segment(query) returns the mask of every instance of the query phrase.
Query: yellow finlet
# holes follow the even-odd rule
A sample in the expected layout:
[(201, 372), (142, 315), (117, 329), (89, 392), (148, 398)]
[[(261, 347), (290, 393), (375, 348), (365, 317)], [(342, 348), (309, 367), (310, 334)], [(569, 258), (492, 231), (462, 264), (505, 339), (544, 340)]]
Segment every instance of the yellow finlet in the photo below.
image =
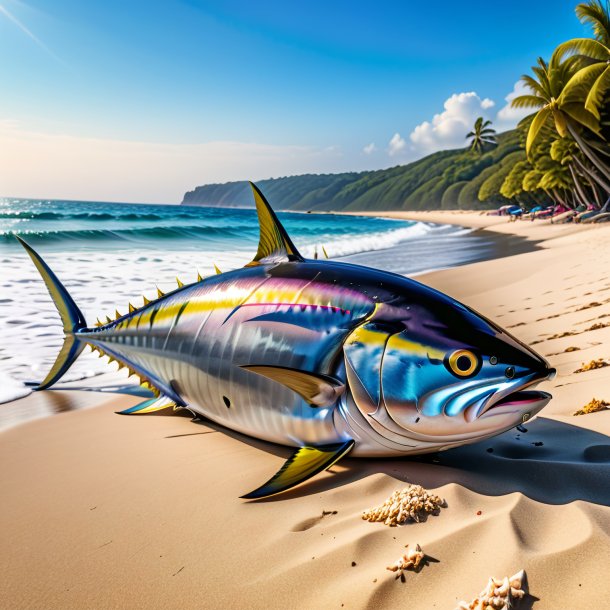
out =
[(176, 281), (179, 288), (182, 288), (184, 285), (184, 283), (177, 277), (176, 276)]
[(144, 306), (146, 306), (152, 302), (147, 298), (147, 297), (143, 295), (143, 298)]
[(197, 282), (199, 282), (203, 281), (204, 278), (201, 275), (199, 271), (197, 273)]
[(115, 319), (118, 319), (122, 317), (122, 314), (117, 310), (119, 309), (115, 310)]
[(107, 324), (113, 323), (111, 322), (114, 321), (110, 319), (109, 316), (106, 316)]
[(330, 258), (323, 244), (321, 247), (324, 255), (326, 259), (328, 259)]
[(157, 286), (157, 290), (158, 298), (163, 298), (161, 297), (165, 296), (165, 292), (164, 294)]
[(130, 303), (129, 302), (128, 310), (129, 308), (129, 313), (132, 313), (137, 310), (136, 309), (135, 306)]
[(222, 271), (218, 268), (216, 264), (214, 262), (213, 266), (214, 264), (214, 269), (217, 275), (220, 274), (222, 274)]
[(103, 326), (105, 324), (99, 320), (99, 316), (96, 320), (96, 326), (99, 327)]

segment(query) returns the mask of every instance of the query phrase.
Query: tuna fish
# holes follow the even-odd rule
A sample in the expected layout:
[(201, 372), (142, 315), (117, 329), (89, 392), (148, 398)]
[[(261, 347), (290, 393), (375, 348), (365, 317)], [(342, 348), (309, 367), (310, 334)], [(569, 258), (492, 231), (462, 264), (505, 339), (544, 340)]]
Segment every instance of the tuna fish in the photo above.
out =
[(184, 285), (137, 308), (130, 304), (128, 313), (91, 327), (60, 281), (31, 246), (20, 240), (42, 276), (60, 314), (65, 332), (64, 344), (51, 371), (37, 389), (46, 389), (58, 381), (87, 345), (135, 374), (155, 396), (121, 413), (148, 414), (186, 409), (221, 426), (259, 439), (296, 448), (295, 452), (271, 479), (243, 498), (261, 498), (282, 492), (329, 468), (347, 453), (354, 457), (402, 456), (445, 450), (497, 435), (528, 420), (547, 404), (551, 396), (532, 387), (555, 373), (542, 357), (480, 314), (444, 294), (406, 277), (344, 262), (303, 259), (261, 192), (252, 185), (260, 227), (260, 240), (255, 258), (247, 266)]

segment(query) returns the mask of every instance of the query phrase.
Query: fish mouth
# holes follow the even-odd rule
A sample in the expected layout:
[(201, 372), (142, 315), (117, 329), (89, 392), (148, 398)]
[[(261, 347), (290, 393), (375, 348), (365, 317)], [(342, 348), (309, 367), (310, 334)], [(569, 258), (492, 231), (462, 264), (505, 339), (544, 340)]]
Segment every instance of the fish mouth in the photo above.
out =
[(548, 404), (552, 397), (549, 393), (534, 389), (535, 386), (544, 381), (551, 379), (555, 376), (555, 369), (548, 368), (544, 374), (535, 374), (525, 381), (496, 392), (490, 395), (478, 414), (478, 418), (482, 419), (500, 415), (521, 414), (522, 421), (526, 421)]
[[(552, 397), (549, 393), (537, 390), (525, 389), (518, 389), (488, 404), (485, 410), (479, 417), (482, 419), (499, 415), (518, 414), (522, 415), (522, 421), (526, 421), (548, 404)], [(529, 385), (536, 383), (542, 380), (538, 380)]]
[(526, 407), (535, 405), (541, 402), (548, 402), (552, 397), (549, 393), (536, 390), (518, 390), (507, 395), (491, 405), (488, 408), (481, 416), (482, 417), (492, 414), (492, 412), (499, 408), (514, 408), (518, 410), (521, 410)]

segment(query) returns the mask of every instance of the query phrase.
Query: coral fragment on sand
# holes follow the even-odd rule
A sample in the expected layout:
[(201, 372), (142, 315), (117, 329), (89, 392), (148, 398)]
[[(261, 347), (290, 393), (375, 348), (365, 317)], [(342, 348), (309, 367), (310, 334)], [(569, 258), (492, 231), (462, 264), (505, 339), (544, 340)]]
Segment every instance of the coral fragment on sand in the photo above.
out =
[(424, 558), (425, 554), (418, 543), (413, 549), (409, 549), (394, 563), (386, 567), (387, 570), (394, 572), (401, 572), (405, 570), (417, 570)]
[(594, 398), (582, 408), (574, 413), (574, 416), (583, 415), (597, 412), (606, 410), (610, 407), (610, 403), (603, 400), (599, 400)]
[(522, 570), (511, 577), (506, 577), (501, 580), (491, 577), (488, 582), (486, 588), (473, 600), (469, 603), (463, 601), (458, 604), (456, 610), (507, 610), (513, 607), (513, 602), (524, 597), (526, 592), (522, 588), (524, 584), (525, 572)]
[(404, 524), (410, 519), (419, 522), (427, 514), (439, 514), (440, 508), (446, 506), (445, 501), (438, 496), (430, 493), (419, 485), (411, 485), (401, 491), (395, 491), (381, 506), (363, 511), (362, 519), (373, 522), (382, 522), (386, 525), (393, 526)]
[(582, 367), (574, 371), (574, 373), (579, 373), (601, 368), (605, 367), (610, 365), (610, 363), (601, 358), (596, 360), (592, 360), (588, 363), (582, 363)]

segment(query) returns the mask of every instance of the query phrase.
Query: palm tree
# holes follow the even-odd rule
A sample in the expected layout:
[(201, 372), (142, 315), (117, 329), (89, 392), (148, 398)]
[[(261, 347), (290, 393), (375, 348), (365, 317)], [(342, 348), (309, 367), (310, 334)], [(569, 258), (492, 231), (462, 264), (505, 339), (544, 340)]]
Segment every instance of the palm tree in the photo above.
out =
[(470, 146), (471, 150), (478, 153), (482, 153), (485, 145), (496, 145), (496, 139), (495, 137), (496, 131), (490, 127), (491, 123), (491, 120), (484, 121), (483, 117), (478, 117), (475, 122), (473, 130), (466, 135), (466, 139), (471, 138)]
[[(530, 122), (526, 141), (526, 153), (530, 156), (531, 149), (544, 127), (553, 126), (561, 138), (571, 136), (576, 142), (589, 161), (610, 181), (610, 170), (597, 155), (594, 149), (583, 136), (583, 128), (600, 137), (600, 126), (597, 117), (584, 108), (582, 97), (582, 87), (565, 91), (567, 83), (572, 79), (582, 66), (582, 59), (577, 56), (568, 57), (565, 61), (561, 61), (561, 53), (555, 52), (548, 64), (540, 57), (537, 65), (532, 68), (535, 77), (524, 75), (521, 80), (532, 93), (516, 97), (511, 104), (514, 108), (533, 108), (537, 110)], [(530, 121), (529, 116), (523, 121)], [(594, 179), (598, 174), (592, 173)]]
[(585, 108), (599, 120), (605, 94), (610, 88), (610, 9), (608, 1), (604, 4), (599, 0), (589, 0), (591, 1), (577, 5), (576, 12), (582, 23), (592, 25), (595, 39), (585, 38), (572, 39), (559, 45), (556, 52), (560, 58), (566, 55), (571, 54), (580, 57), (584, 65), (565, 86), (566, 95), (581, 90), (586, 92)]

